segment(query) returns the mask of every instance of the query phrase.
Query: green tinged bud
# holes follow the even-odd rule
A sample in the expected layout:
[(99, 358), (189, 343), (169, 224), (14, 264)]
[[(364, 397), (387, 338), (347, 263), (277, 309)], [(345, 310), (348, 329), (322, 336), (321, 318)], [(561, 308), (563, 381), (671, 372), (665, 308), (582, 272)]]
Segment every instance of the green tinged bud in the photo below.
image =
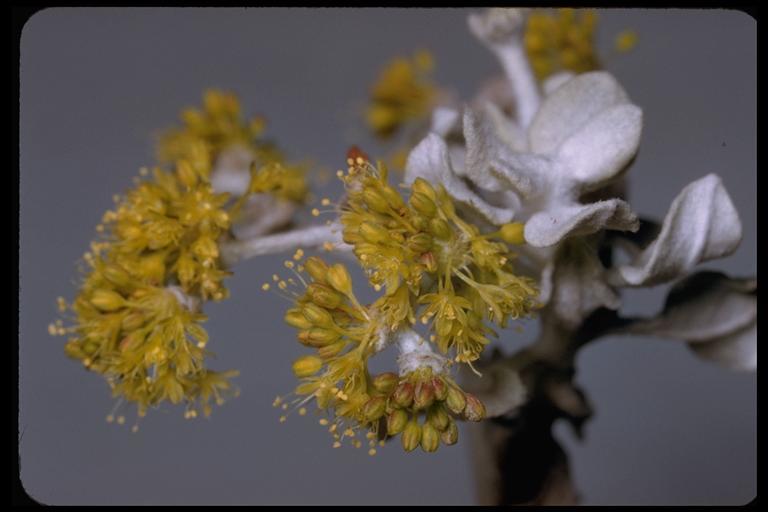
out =
[(367, 241), (374, 244), (378, 244), (388, 242), (390, 239), (388, 232), (384, 227), (367, 222), (363, 222), (360, 226), (358, 231), (361, 236)]
[(397, 435), (397, 434), (402, 432), (406, 426), (408, 421), (408, 416), (406, 412), (402, 409), (398, 409), (393, 411), (388, 415), (387, 420), (387, 434), (391, 436)]
[(397, 211), (404, 207), (405, 203), (403, 199), (399, 193), (395, 189), (388, 185), (386, 185), (381, 189), (381, 193), (390, 206)]
[(364, 418), (369, 422), (376, 421), (384, 415), (386, 408), (386, 399), (382, 397), (374, 397), (364, 404), (362, 411)]
[(348, 296), (352, 294), (352, 287), (351, 278), (345, 266), (339, 263), (333, 265), (328, 269), (327, 278), (327, 282), (332, 288), (341, 293)]
[(434, 189), (425, 179), (421, 178), (417, 178), (413, 183), (411, 187), (414, 193), (419, 193), (424, 195), (433, 201), (436, 201), (437, 197)]
[(123, 287), (129, 284), (131, 279), (129, 274), (119, 266), (114, 264), (109, 264), (104, 266), (103, 273), (106, 279), (112, 283), (118, 286)]
[(441, 439), (444, 444), (449, 446), (455, 444), (458, 440), (458, 436), (459, 434), (457, 424), (451, 419), (448, 426), (441, 434)]
[(331, 288), (325, 285), (317, 283), (311, 283), (307, 288), (307, 294), (316, 305), (329, 309), (334, 309), (341, 305), (343, 298), (342, 296)]
[(340, 338), (339, 334), (333, 331), (326, 329), (315, 327), (308, 330), (304, 330), (299, 333), (297, 337), (301, 343), (307, 346), (314, 347), (316, 348), (326, 346), (336, 341)]
[(484, 418), (486, 413), (484, 405), (478, 398), (471, 394), (466, 393), (466, 407), (464, 411), (464, 415), (467, 420), (475, 422), (480, 421)]
[(520, 245), (525, 243), (524, 232), (524, 223), (515, 222), (513, 223), (509, 223), (502, 226), (499, 231), (499, 235), (501, 239), (508, 243)]
[(429, 408), (435, 400), (435, 394), (430, 382), (417, 382), (414, 392), (414, 406), (417, 410)]
[(464, 410), (466, 406), (466, 401), (465, 394), (460, 390), (453, 386), (449, 386), (445, 402), (448, 407), (453, 413), (457, 414), (461, 414)]
[(376, 190), (370, 187), (363, 190), (363, 199), (367, 206), (373, 211), (379, 213), (389, 213), (389, 205), (385, 197)]
[(424, 252), (419, 258), (419, 262), (424, 265), (428, 272), (435, 272), (437, 269), (437, 262), (435, 256), (432, 252)]
[(118, 293), (110, 290), (102, 289), (97, 289), (93, 294), (90, 301), (94, 306), (103, 311), (114, 311), (123, 307), (125, 304), (123, 297)]
[(429, 412), (427, 416), (427, 422), (437, 429), (439, 431), (443, 431), (449, 426), (450, 418), (444, 406), (441, 404), (432, 407)]
[(392, 396), (393, 403), (399, 407), (404, 408), (408, 408), (413, 403), (414, 395), (414, 388), (412, 384), (407, 382), (399, 383)]
[(408, 238), (407, 245), (413, 252), (418, 253), (423, 253), (428, 251), (432, 247), (433, 241), (432, 237), (426, 233), (418, 233)]
[(294, 362), (292, 366), (292, 370), (297, 378), (302, 378), (311, 376), (318, 372), (322, 366), (323, 363), (321, 359), (315, 356), (310, 355), (301, 357)]
[(293, 327), (300, 329), (310, 329), (313, 325), (304, 315), (301, 310), (294, 308), (288, 310), (285, 315), (284, 319), (287, 323)]
[(440, 218), (437, 217), (430, 220), (429, 228), (431, 233), (433, 233), (438, 239), (445, 240), (449, 239), (451, 235), (452, 230), (447, 222)]
[(380, 393), (389, 395), (398, 383), (398, 376), (394, 373), (388, 372), (377, 375), (373, 380), (372, 384), (375, 390)]
[(448, 386), (445, 382), (441, 377), (436, 377), (432, 379), (432, 386), (434, 390), (436, 400), (440, 401), (444, 401), (446, 399), (448, 392)]
[(418, 423), (416, 418), (412, 418), (406, 425), (401, 435), (402, 445), (405, 451), (408, 452), (413, 451), (420, 443), (422, 434), (422, 430)]
[(121, 329), (125, 331), (133, 331), (139, 328), (143, 325), (145, 321), (145, 317), (140, 313), (131, 313), (123, 318), (121, 324)]
[(311, 256), (304, 262), (304, 268), (313, 279), (315, 281), (321, 283), (326, 283), (326, 276), (328, 272), (328, 265), (321, 259), (315, 256)]
[(319, 347), (317, 352), (319, 357), (326, 359), (334, 357), (340, 353), (344, 349), (348, 342), (341, 340), (322, 347)]
[(327, 310), (312, 303), (305, 303), (302, 307), (302, 312), (305, 318), (314, 325), (328, 328), (334, 325), (333, 319), (331, 315)]
[(425, 195), (418, 193), (411, 194), (410, 201), (409, 201), (412, 208), (422, 215), (429, 217), (434, 217), (437, 212), (437, 208), (435, 202)]
[(436, 451), (439, 446), (440, 439), (440, 435), (437, 429), (429, 423), (425, 423), (422, 428), (421, 446), (424, 451), (428, 453)]

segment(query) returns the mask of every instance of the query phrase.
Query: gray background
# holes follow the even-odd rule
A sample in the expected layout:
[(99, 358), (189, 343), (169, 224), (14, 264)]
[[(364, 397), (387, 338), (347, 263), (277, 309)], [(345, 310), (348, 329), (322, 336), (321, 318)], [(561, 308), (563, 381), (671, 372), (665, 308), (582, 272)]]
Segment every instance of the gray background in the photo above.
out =
[[(377, 154), (358, 118), (369, 85), (387, 58), (429, 48), (437, 60), (436, 80), (469, 99), (485, 78), (500, 71), (495, 60), (467, 31), (464, 10), (188, 9), (49, 9), (35, 15), (24, 28), (21, 44), (20, 454), (22, 482), (33, 497), (48, 504), (244, 504), (248, 503), (339, 504), (361, 503), (470, 504), (474, 500), (467, 442), (432, 454), (404, 454), (397, 445), (382, 449), (374, 459), (355, 449), (332, 450), (327, 433), (309, 416), (279, 424), (271, 400), (295, 386), (289, 363), (302, 352), (291, 329), (278, 320), (288, 304), (261, 293), (258, 285), (280, 266), (281, 257), (266, 257), (237, 266), (230, 300), (206, 308), (217, 368), (239, 368), (241, 396), (216, 409), (210, 420), (185, 421), (179, 408), (151, 411), (136, 435), (124, 427), (103, 422), (113, 403), (104, 380), (63, 356), (64, 339), (49, 337), (45, 328), (56, 316), (55, 297), (76, 294), (76, 266), (113, 194), (126, 189), (140, 166), (153, 164), (153, 134), (174, 122), (181, 107), (199, 104), (201, 92), (211, 86), (237, 91), (248, 114), (260, 112), (270, 120), (268, 132), (294, 157), (310, 156), (332, 170), (342, 165), (346, 146), (357, 142)], [(609, 338), (586, 349), (579, 358), (579, 377), (598, 411), (581, 445), (563, 425), (555, 431), (570, 450), (576, 482), (588, 504), (745, 503), (756, 494), (756, 380), (753, 374), (735, 374), (697, 360), (683, 345), (671, 341), (639, 338)], [(633, 53), (608, 59), (606, 64), (644, 111), (645, 124), (640, 153), (631, 174), (631, 202), (636, 212), (661, 217), (682, 186), (712, 171), (720, 174), (743, 219), (745, 240), (733, 257), (705, 265), (740, 275), (756, 274), (756, 22), (736, 11), (666, 11), (614, 10), (601, 12), (600, 54), (609, 55), (613, 35), (628, 27), (639, 31), (640, 43)], [(652, 314), (661, 304), (664, 288), (627, 293), (627, 312)], [(519, 343), (510, 335), (507, 347)], [(532, 327), (520, 339), (533, 336)]]

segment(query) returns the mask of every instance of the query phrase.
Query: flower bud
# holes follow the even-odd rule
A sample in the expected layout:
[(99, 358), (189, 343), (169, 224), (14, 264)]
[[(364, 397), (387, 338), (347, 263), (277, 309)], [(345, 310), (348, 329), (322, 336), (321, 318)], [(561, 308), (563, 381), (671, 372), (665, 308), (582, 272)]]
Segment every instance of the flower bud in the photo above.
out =
[(328, 328), (334, 325), (333, 319), (331, 315), (327, 310), (312, 303), (305, 303), (302, 307), (301, 311), (305, 318), (313, 325)]
[(328, 270), (328, 265), (321, 259), (315, 256), (310, 256), (304, 263), (305, 269), (315, 282), (325, 283)]
[(378, 213), (389, 213), (389, 205), (386, 199), (375, 189), (368, 187), (363, 190), (363, 200), (370, 209)]
[(455, 422), (451, 419), (449, 419), (449, 423), (446, 429), (442, 432), (440, 436), (442, 441), (445, 445), (451, 445), (455, 444), (458, 440), (458, 434), (459, 436), (458, 428)]
[(415, 193), (411, 195), (409, 203), (410, 203), (411, 207), (419, 213), (430, 218), (435, 216), (437, 209), (435, 202), (426, 195), (419, 193)]
[(413, 451), (420, 443), (422, 434), (422, 430), (416, 418), (412, 418), (406, 425), (401, 435), (402, 445), (405, 451), (408, 452)]
[(362, 414), (366, 421), (373, 422), (379, 419), (384, 415), (386, 408), (386, 399), (382, 397), (373, 397), (363, 405)]
[(429, 423), (425, 423), (422, 427), (421, 447), (425, 452), (430, 453), (436, 451), (439, 446), (440, 439), (440, 435), (437, 429)]
[(449, 386), (446, 398), (446, 404), (451, 411), (456, 414), (459, 414), (463, 412), (466, 406), (466, 400), (465, 395), (462, 391), (457, 388), (453, 386)]
[(435, 393), (435, 398), (439, 401), (443, 401), (446, 399), (448, 392), (448, 386), (445, 382), (441, 377), (434, 377), (431, 382)]
[(408, 238), (407, 243), (408, 248), (417, 253), (423, 253), (428, 251), (432, 247), (433, 241), (432, 237), (426, 233), (418, 233)]
[(387, 420), (387, 435), (392, 436), (396, 435), (404, 430), (407, 424), (408, 420), (408, 415), (403, 409), (398, 409), (393, 411), (388, 415)]
[(359, 234), (367, 241), (374, 244), (384, 243), (390, 240), (388, 232), (385, 228), (375, 224), (367, 222), (363, 222), (359, 228)]
[(435, 272), (437, 269), (437, 262), (434, 253), (430, 252), (424, 252), (419, 258), (419, 262), (424, 265), (428, 272)]
[(414, 392), (414, 406), (417, 410), (428, 408), (434, 402), (435, 396), (434, 390), (429, 382), (417, 382)]
[(399, 407), (404, 408), (408, 408), (412, 404), (414, 397), (414, 388), (412, 384), (407, 382), (399, 383), (392, 396), (393, 403)]
[(437, 197), (434, 189), (425, 179), (421, 178), (416, 178), (411, 186), (414, 193), (419, 193), (424, 195), (433, 201), (435, 201)]
[(484, 404), (476, 397), (473, 395), (468, 393), (465, 394), (466, 400), (466, 406), (464, 411), (464, 415), (467, 420), (475, 422), (480, 421), (484, 418), (486, 413)]
[(431, 233), (435, 235), (438, 239), (445, 240), (449, 239), (451, 235), (452, 230), (447, 222), (440, 218), (437, 217), (430, 220), (429, 228)]
[(381, 193), (388, 203), (390, 207), (397, 211), (401, 209), (405, 206), (405, 202), (399, 193), (395, 189), (388, 185), (381, 188)]
[(341, 340), (340, 341), (318, 348), (317, 352), (319, 357), (326, 359), (334, 357), (340, 353), (344, 349), (348, 342)]
[(114, 311), (123, 307), (126, 302), (120, 294), (111, 290), (101, 289), (94, 290), (94, 292), (90, 300), (91, 303), (99, 309), (103, 311)]
[(307, 288), (307, 293), (311, 300), (316, 304), (327, 309), (336, 309), (342, 302), (343, 297), (338, 293), (329, 287), (318, 283), (311, 283)]
[(449, 426), (450, 418), (444, 406), (441, 404), (432, 407), (427, 415), (427, 422), (439, 431), (443, 431)]
[(113, 264), (109, 264), (104, 266), (103, 270), (103, 274), (106, 279), (117, 286), (124, 287), (130, 283), (130, 275), (123, 269), (119, 265)]
[(373, 380), (372, 384), (375, 390), (380, 393), (389, 395), (398, 383), (398, 376), (394, 373), (388, 372), (377, 375)]
[(322, 366), (323, 363), (321, 359), (315, 356), (310, 355), (301, 357), (294, 362), (292, 366), (292, 370), (297, 378), (302, 378), (311, 376), (318, 372)]
[(499, 231), (499, 235), (501, 239), (508, 243), (520, 245), (525, 243), (524, 232), (524, 223), (514, 222), (512, 223), (504, 224)]
[(293, 327), (300, 329), (310, 329), (313, 325), (305, 316), (300, 309), (296, 308), (288, 310), (285, 315), (284, 319), (287, 323)]
[(327, 274), (327, 281), (329, 285), (337, 291), (348, 296), (352, 293), (352, 289), (351, 278), (346, 268), (343, 264), (337, 263), (330, 267)]
[(304, 345), (314, 347), (320, 347), (328, 345), (336, 341), (340, 338), (340, 334), (330, 330), (317, 327), (315, 327), (308, 330), (301, 331), (297, 336), (300, 342)]
[(121, 329), (124, 331), (133, 331), (139, 328), (143, 325), (145, 321), (145, 317), (140, 313), (135, 312), (131, 313), (123, 318), (121, 324)]

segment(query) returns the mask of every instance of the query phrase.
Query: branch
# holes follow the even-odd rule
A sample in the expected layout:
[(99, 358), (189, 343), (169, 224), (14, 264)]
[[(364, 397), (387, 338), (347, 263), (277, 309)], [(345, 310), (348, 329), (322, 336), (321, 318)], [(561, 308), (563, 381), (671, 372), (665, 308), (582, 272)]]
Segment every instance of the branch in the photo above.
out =
[(348, 250), (352, 247), (343, 242), (341, 228), (338, 224), (314, 226), (262, 237), (239, 241), (229, 241), (221, 244), (221, 257), (225, 264), (229, 266), (243, 260), (262, 255), (279, 253), (302, 247), (318, 247), (330, 242), (336, 249)]

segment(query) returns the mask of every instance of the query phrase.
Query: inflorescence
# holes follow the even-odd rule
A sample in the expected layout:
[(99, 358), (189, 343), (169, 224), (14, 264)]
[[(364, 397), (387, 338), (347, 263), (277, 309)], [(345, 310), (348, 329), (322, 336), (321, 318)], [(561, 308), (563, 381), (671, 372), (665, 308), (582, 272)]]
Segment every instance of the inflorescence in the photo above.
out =
[[(348, 437), (354, 446), (361, 446), (357, 431), (366, 430), (371, 454), (375, 453), (375, 442), (400, 434), (404, 449), (409, 452), (419, 446), (428, 453), (437, 449), (441, 439), (446, 444), (455, 444), (458, 434), (452, 415), (475, 422), (484, 417), (484, 406), (476, 397), (463, 391), (448, 373), (453, 363), (470, 363), (478, 358), (494, 332), (489, 323), (504, 327), (509, 320), (528, 316), (535, 309), (537, 290), (533, 280), (515, 274), (512, 264), (515, 256), (508, 246), (524, 243), (521, 223), (506, 224), (493, 233), (481, 234), (477, 227), (461, 219), (445, 190), (418, 179), (412, 184), (408, 201), (387, 182), (387, 172), (381, 163), (374, 167), (365, 155), (354, 149), (349, 153), (347, 173), (338, 173), (346, 188), (346, 199), (339, 209), (344, 241), (350, 244), (372, 287), (382, 295), (372, 303), (364, 306), (355, 296), (349, 271), (342, 263), (330, 265), (314, 255), (302, 262), (303, 251), (298, 251), (285, 265), (294, 272), (296, 279), (272, 276), (281, 292), (291, 292), (294, 305), (285, 315), (286, 322), (297, 329), (299, 343), (316, 350), (315, 354), (298, 358), (292, 368), (301, 381), (294, 400), (276, 399), (275, 405), (287, 409), (291, 406), (306, 415), (306, 404), (315, 398), (317, 407), (332, 417), (320, 419), (334, 437), (334, 447)], [(368, 359), (391, 345), (399, 346), (399, 373), (369, 374)], [(418, 322), (429, 329), (429, 342), (412, 330)]]
[[(105, 376), (116, 398), (136, 403), (139, 417), (162, 402), (186, 403), (185, 418), (211, 414), (211, 399), (220, 405), (228, 395), (236, 394), (229, 379), (237, 375), (236, 371), (217, 372), (206, 368), (208, 334), (201, 324), (206, 318), (200, 307), (207, 300), (220, 301), (229, 295), (221, 280), (230, 275), (221, 262), (219, 242), (229, 236), (229, 230), (243, 202), (255, 193), (269, 193), (288, 200), (302, 201), (307, 190), (302, 171), (285, 165), (279, 152), (258, 139), (263, 127), (261, 122), (241, 120), (238, 100), (232, 95), (210, 90), (205, 96), (205, 109), (184, 111), (184, 127), (169, 132), (162, 139), (159, 152), (166, 168), (143, 169), (135, 187), (122, 196), (115, 196), (116, 208), (105, 213), (97, 229), (101, 236), (84, 255), (85, 275), (78, 295), (70, 305), (62, 298), (58, 299), (60, 312), (72, 311), (71, 327), (59, 320), (48, 328), (51, 334), (70, 336), (64, 348), (68, 356), (80, 360), (86, 368)], [(252, 157), (250, 185), (244, 195), (236, 199), (228, 193), (217, 193), (210, 181), (218, 158), (235, 145), (246, 150)], [(106, 417), (113, 422), (114, 413)], [(126, 421), (121, 414), (118, 423)]]

